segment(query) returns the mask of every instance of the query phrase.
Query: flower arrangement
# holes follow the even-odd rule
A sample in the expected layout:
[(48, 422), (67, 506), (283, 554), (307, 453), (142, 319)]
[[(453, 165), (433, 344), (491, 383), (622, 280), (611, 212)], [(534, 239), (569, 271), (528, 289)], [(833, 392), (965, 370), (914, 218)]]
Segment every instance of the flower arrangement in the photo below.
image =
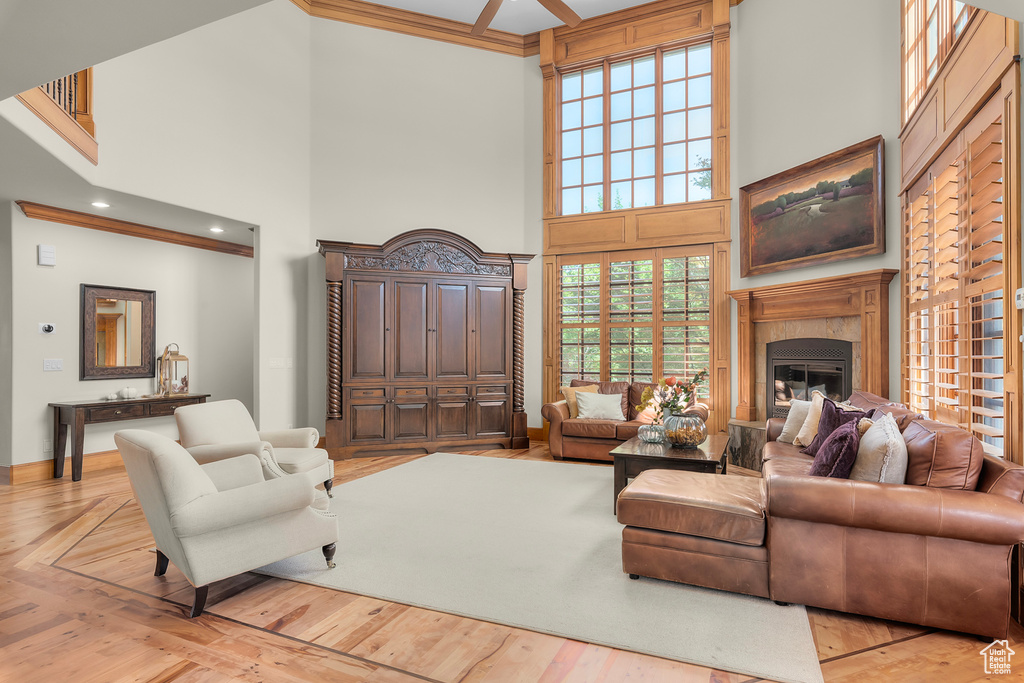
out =
[(657, 387), (646, 387), (641, 397), (641, 404), (636, 407), (638, 411), (643, 411), (649, 406), (654, 408), (654, 424), (662, 424), (663, 417), (682, 410), (691, 402), (697, 387), (707, 379), (708, 374), (707, 369), (702, 369), (696, 373), (689, 383), (682, 383), (674, 376), (667, 377), (660, 380)]

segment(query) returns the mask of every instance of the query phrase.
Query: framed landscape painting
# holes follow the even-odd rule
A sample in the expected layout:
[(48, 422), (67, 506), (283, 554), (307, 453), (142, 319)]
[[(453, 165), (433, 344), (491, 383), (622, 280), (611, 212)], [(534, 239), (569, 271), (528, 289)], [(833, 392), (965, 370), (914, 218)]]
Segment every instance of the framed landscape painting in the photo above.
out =
[(741, 276), (745, 277), (883, 253), (885, 246), (883, 166), (884, 139), (878, 136), (740, 188), (740, 236)]

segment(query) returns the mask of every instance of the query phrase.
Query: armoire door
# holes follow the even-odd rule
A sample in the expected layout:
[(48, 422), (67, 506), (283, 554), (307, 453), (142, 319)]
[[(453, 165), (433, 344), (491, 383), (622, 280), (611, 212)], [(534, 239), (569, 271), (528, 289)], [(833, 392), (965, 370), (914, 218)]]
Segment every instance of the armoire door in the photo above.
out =
[(473, 437), (479, 437), (491, 436), (496, 437), (505, 437), (510, 434), (511, 404), (508, 385), (500, 386), (481, 386), (476, 388), (475, 395), (471, 402), (473, 409)]
[(471, 370), (470, 322), (471, 282), (436, 282), (434, 286), (434, 334), (435, 377), (439, 379), (469, 379)]
[(474, 287), (474, 325), (472, 333), (474, 341), (475, 377), (481, 379), (506, 379), (510, 372), (511, 327), (511, 303), (510, 288), (507, 283), (493, 283), (475, 282)]
[(430, 373), (430, 359), (428, 349), (430, 310), (429, 312), (430, 281), (407, 281), (396, 279), (394, 283), (393, 305), (394, 315), (394, 323), (391, 337), (394, 345), (393, 374), (394, 379), (417, 380), (426, 380)]
[(345, 341), (347, 348), (345, 374), (347, 379), (385, 380), (388, 374), (386, 348), (387, 344), (386, 293), (390, 283), (386, 278), (360, 277), (348, 278), (345, 287), (349, 316), (345, 324), (347, 332)]
[(438, 386), (435, 402), (435, 433), (437, 439), (468, 438), (471, 432), (470, 388), (465, 385)]

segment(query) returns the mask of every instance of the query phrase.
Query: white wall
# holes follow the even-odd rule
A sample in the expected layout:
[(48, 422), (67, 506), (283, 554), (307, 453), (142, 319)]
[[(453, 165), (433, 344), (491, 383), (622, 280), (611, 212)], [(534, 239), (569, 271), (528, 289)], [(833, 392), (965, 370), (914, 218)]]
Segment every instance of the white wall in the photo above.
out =
[[(31, 219), (15, 208), (12, 217), (11, 263), (14, 283), (12, 352), (17, 361), (12, 370), (13, 407), (9, 414), (17, 428), (12, 436), (12, 458), (0, 464), (17, 464), (47, 459), (52, 455), (43, 451), (43, 442), (52, 439), (52, 401), (101, 398), (126, 386), (148, 395), (156, 389), (155, 378), (79, 381), (80, 287), (82, 283), (154, 290), (156, 305), (156, 353), (174, 341), (189, 358), (191, 391), (212, 394), (213, 399), (235, 397), (252, 406), (253, 259)], [(85, 433), (85, 453), (115, 449), (112, 436), (116, 430), (131, 427), (147, 429), (178, 438), (172, 416), (121, 423), (89, 425)], [(58, 265), (50, 267), (36, 265), (36, 244), (55, 245)], [(62, 358), (63, 372), (42, 372), (43, 358)], [(38, 333), (38, 323), (54, 323), (56, 332), (48, 336)]]
[(12, 411), (14, 391), (12, 383), (13, 361), (12, 321), (13, 289), (11, 254), (12, 226), (12, 216), (16, 206), (9, 202), (0, 202), (0, 465), (10, 465), (12, 456), (13, 431), (12, 424)]
[[(408, 230), (430, 226), (456, 232), (490, 252), (539, 253), (541, 246), (541, 81), (537, 58), (515, 57), (331, 21), (312, 20), (312, 94), (311, 213), (314, 238), (378, 244)], [(323, 258), (316, 254), (309, 282), (310, 356), (308, 405), (316, 425), (324, 424), (325, 296)], [(540, 363), (541, 283), (538, 256), (528, 289), (527, 356), (534, 360), (527, 378), (531, 424), (540, 426)]]
[[(899, 195), (900, 5), (892, 0), (778, 0), (760, 1), (744, 3), (732, 9), (731, 101), (732, 195), (732, 257), (731, 288), (741, 289), (885, 268), (901, 268), (901, 229)], [(877, 135), (885, 136), (885, 186), (886, 252), (881, 255), (745, 278), (739, 277), (739, 187)], [(890, 395), (899, 395), (900, 283), (898, 275), (890, 286)], [(737, 366), (736, 305), (732, 304), (732, 367)], [(737, 375), (733, 373), (733, 407), (737, 402)]]
[[(309, 228), (310, 155), (309, 104), (310, 95), (309, 30), (311, 19), (287, 0), (275, 1), (95, 66), (94, 104), (101, 152), (96, 183), (109, 188), (258, 224), (255, 269), (258, 327), (248, 344), (255, 346), (256, 361), (247, 378), (258, 385), (253, 408), (259, 427), (270, 430), (305, 421), (304, 395), (310, 370), (306, 353), (306, 305), (309, 257), (314, 248)], [(269, 369), (271, 359), (291, 359), (291, 368)], [(323, 359), (313, 361), (318, 372), (322, 372)]]

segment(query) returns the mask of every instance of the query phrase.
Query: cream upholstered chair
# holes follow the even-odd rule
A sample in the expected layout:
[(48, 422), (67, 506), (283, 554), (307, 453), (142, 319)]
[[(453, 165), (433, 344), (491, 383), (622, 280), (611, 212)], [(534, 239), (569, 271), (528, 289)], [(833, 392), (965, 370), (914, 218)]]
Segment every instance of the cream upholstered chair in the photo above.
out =
[(245, 406), (239, 400), (231, 399), (179, 407), (174, 413), (181, 443), (200, 464), (253, 452), (259, 457), (266, 480), (299, 473), (309, 473), (314, 482), (323, 482), (329, 497), (333, 486), (334, 465), (325, 450), (316, 448), (320, 433), (314, 428), (303, 428), (274, 431), (258, 431)]
[(143, 511), (157, 546), (156, 576), (164, 575), (171, 561), (195, 588), (195, 598), (190, 617), (201, 615), (211, 583), (320, 547), (331, 569), (338, 536), (337, 516), (327, 511), (327, 499), (306, 475), (265, 480), (258, 458), (250, 453), (201, 466), (182, 446), (165, 436), (134, 429), (118, 431), (114, 438), (125, 465), (134, 494)]

